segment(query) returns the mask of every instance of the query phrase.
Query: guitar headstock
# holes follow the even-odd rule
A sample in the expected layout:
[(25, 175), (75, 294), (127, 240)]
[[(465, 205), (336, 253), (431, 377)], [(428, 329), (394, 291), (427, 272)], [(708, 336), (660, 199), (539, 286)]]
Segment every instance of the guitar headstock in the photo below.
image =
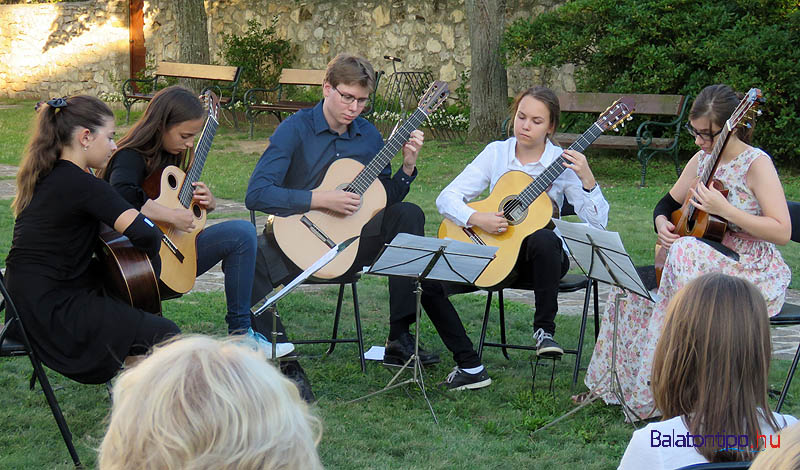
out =
[(726, 122), (726, 126), (729, 131), (737, 127), (752, 127), (752, 122), (756, 116), (762, 114), (758, 107), (766, 102), (760, 89), (755, 88), (751, 88), (747, 93), (734, 111), (731, 116)]
[(430, 115), (444, 103), (449, 94), (448, 84), (443, 81), (437, 80), (430, 85), (420, 100), (418, 106), (426, 115)]
[(207, 89), (200, 97), (203, 103), (203, 107), (207, 110), (209, 118), (213, 118), (214, 121), (218, 122), (219, 110), (220, 108), (219, 99), (216, 94), (209, 89)]
[(603, 112), (595, 123), (597, 125), (604, 131), (612, 129), (619, 132), (618, 125), (624, 127), (625, 120), (632, 120), (631, 114), (635, 111), (635, 102), (631, 97), (623, 96), (617, 100)]

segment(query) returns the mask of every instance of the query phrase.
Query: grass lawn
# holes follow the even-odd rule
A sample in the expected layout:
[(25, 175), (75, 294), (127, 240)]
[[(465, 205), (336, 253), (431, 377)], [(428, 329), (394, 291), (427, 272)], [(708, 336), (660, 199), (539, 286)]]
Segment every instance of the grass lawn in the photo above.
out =
[[(370, 362), (365, 376), (360, 372), (355, 345), (339, 345), (332, 356), (323, 356), (323, 346), (299, 346), (301, 353), (313, 356), (302, 360), (319, 401), (313, 408), (325, 425), (319, 452), (327, 469), (431, 469), (472, 468), (603, 469), (616, 467), (634, 428), (624, 423), (620, 409), (596, 403), (551, 429), (532, 435), (533, 431), (570, 409), (572, 355), (556, 363), (554, 394), (548, 391), (549, 365), (538, 370), (533, 394), (529, 352), (513, 352), (507, 361), (498, 350), (489, 347), (483, 356), (494, 382), (487, 390), (454, 394), (429, 393), (441, 424), (435, 425), (419, 392), (409, 388), (409, 394), (396, 390), (353, 405), (345, 402), (381, 388), (390, 379), (390, 372)], [(0, 422), (4, 423), (0, 438), (0, 469), (71, 468), (71, 462), (41, 392), (27, 390), (30, 366), (26, 359), (0, 360)], [(636, 264), (650, 264), (654, 239), (650, 214), (656, 201), (667, 191), (675, 176), (671, 164), (660, 158), (648, 171), (648, 188), (638, 188), (639, 166), (633, 155), (613, 155), (589, 151), (590, 163), (611, 205), (610, 230), (619, 231)], [(90, 468), (95, 467), (95, 449), (101, 440), (110, 403), (104, 386), (81, 385), (50, 371), (50, 377), (84, 463)], [(419, 159), (419, 175), (407, 199), (422, 206), (426, 214), (426, 233), (434, 236), (441, 218), (434, 207), (435, 196), (484, 146), (477, 144), (428, 141)], [(242, 200), (250, 172), (264, 147), (249, 143), (245, 132), (237, 133), (223, 126), (215, 142), (204, 177), (219, 197)], [(298, 337), (321, 337), (328, 334), (337, 291), (333, 287), (311, 293), (292, 293), (280, 305), (291, 335)], [(177, 322), (185, 332), (225, 335), (223, 293), (194, 293), (164, 303), (165, 315)], [(385, 278), (367, 276), (358, 284), (365, 344), (383, 344), (388, 330), (388, 295)], [(19, 108), (0, 108), (0, 164), (16, 164), (27, 139), (33, 104), (25, 101)], [(428, 386), (440, 382), (455, 364), (426, 318), (421, 325), (426, 346), (442, 355), (442, 363), (424, 372)], [(507, 323), (511, 342), (530, 343), (530, 307), (506, 301)], [(476, 341), (480, 331), (484, 297), (463, 295), (453, 297), (469, 335)], [(13, 224), (8, 199), (0, 201), (0, 267), (9, 248)], [(566, 348), (576, 346), (579, 318), (558, 316), (558, 338)], [(800, 172), (781, 168), (788, 198), (800, 199)], [(769, 382), (774, 389), (781, 386), (790, 361), (774, 361)], [(800, 271), (800, 249), (791, 245), (782, 249), (794, 273)], [(346, 296), (341, 336), (353, 334), (350, 299)], [(800, 414), (800, 395), (791, 393), (783, 412)], [(489, 337), (499, 338), (496, 317), (490, 324)], [(591, 333), (586, 341), (585, 365), (594, 342)], [(270, 129), (258, 129), (256, 141), (264, 142)]]

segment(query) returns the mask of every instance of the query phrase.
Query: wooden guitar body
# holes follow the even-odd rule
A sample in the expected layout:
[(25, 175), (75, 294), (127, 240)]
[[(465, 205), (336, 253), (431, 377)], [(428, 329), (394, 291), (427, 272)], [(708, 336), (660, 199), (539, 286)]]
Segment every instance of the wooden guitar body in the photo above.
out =
[(134, 247), (126, 236), (122, 235), (105, 225), (101, 225), (97, 255), (104, 268), (106, 286), (112, 294), (132, 306), (154, 314), (161, 315), (161, 306), (158, 279), (155, 274), (150, 260), (144, 252)]
[[(386, 206), (386, 192), (380, 180), (374, 179), (361, 198), (361, 205), (355, 213), (348, 217), (325, 210), (312, 210), (306, 213), (283, 217), (272, 217), (271, 228), (272, 235), (284, 254), (298, 266), (302, 268), (310, 266), (334, 246), (354, 236), (359, 236), (364, 225)], [(352, 159), (338, 159), (329, 166), (321, 183), (316, 189), (323, 190), (343, 189), (366, 167), (361, 163)], [(328, 264), (313, 275), (319, 279), (331, 279), (343, 275), (353, 266), (359, 245), (358, 238)]]
[[(682, 207), (674, 211), (670, 217), (672, 223), (675, 227), (675, 233), (680, 236), (691, 236), (717, 242), (721, 242), (727, 229), (727, 220), (697, 209), (690, 210), (689, 206), (693, 207), (687, 199)], [(664, 249), (660, 244), (656, 244), (654, 262), (657, 286), (659, 285), (669, 249)], [(723, 188), (719, 181), (714, 180), (713, 185), (727, 198), (728, 190)]]
[(525, 209), (517, 211), (513, 208), (517, 195), (534, 180), (527, 174), (520, 171), (509, 171), (499, 179), (489, 196), (485, 199), (468, 203), (468, 206), (480, 212), (495, 212), (504, 211), (509, 219), (508, 230), (501, 234), (489, 234), (478, 227), (464, 228), (447, 218), (440, 224), (438, 238), (448, 238), (469, 243), (483, 244), (498, 247), (495, 257), (480, 276), (475, 280), (475, 285), (482, 288), (490, 288), (499, 285), (508, 277), (516, 263), (523, 240), (532, 233), (550, 224), (553, 211), (551, 200), (546, 193), (542, 193)]
[[(197, 272), (197, 258), (196, 241), (197, 235), (205, 228), (207, 214), (205, 209), (195, 202), (191, 201), (188, 208), (193, 212), (195, 228), (189, 232), (180, 231), (168, 224), (157, 224), (168, 240), (162, 239), (162, 245), (159, 253), (162, 265), (160, 279), (171, 290), (178, 293), (185, 293), (193, 288)], [(176, 166), (166, 166), (160, 176), (160, 192), (155, 202), (169, 208), (187, 208), (180, 202), (179, 193), (184, 182), (186, 174)]]

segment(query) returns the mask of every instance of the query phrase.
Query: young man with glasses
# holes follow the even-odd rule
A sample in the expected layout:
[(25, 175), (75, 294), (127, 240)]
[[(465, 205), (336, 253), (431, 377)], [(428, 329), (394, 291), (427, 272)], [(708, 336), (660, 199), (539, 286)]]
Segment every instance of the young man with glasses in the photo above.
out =
[[(384, 145), (383, 138), (375, 126), (360, 116), (369, 102), (369, 98), (375, 87), (375, 71), (363, 57), (340, 53), (328, 65), (322, 89), (324, 99), (313, 108), (299, 111), (282, 122), (270, 138), (270, 143), (257, 164), (249, 182), (246, 200), (247, 208), (283, 217), (307, 212), (313, 209), (326, 210), (345, 216), (353, 215), (360, 206), (360, 196), (340, 189), (326, 191), (316, 190), (331, 163), (339, 158), (351, 158), (367, 166)], [(382, 247), (400, 232), (424, 236), (424, 214), (418, 206), (403, 200), (417, 174), (416, 160), (424, 139), (423, 133), (416, 129), (402, 149), (402, 165), (392, 176), (392, 167), (388, 164), (378, 176), (387, 194), (386, 207), (362, 228), (358, 253), (351, 272), (372, 263)], [(426, 308), (438, 304), (437, 297), (445, 295), (440, 283), (423, 283), (422, 304), (460, 368), (467, 371), (456, 384), (451, 379), (446, 383), (449, 389), (482, 388), (491, 383), (454, 309), (438, 309)], [(408, 329), (415, 320), (416, 306), (415, 282), (412, 278), (389, 277), (390, 326), (384, 362), (401, 366), (414, 351), (414, 340)], [(255, 302), (277, 286), (293, 278), (300, 272), (283, 254), (264, 237), (260, 237), (253, 296)], [(439, 362), (439, 356), (420, 349), (420, 360), (424, 366)]]

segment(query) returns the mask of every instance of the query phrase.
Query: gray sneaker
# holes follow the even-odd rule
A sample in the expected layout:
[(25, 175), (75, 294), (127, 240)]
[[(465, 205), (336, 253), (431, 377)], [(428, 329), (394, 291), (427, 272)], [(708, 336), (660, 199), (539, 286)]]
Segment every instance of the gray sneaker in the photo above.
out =
[(470, 374), (466, 372), (458, 367), (455, 367), (451, 373), (446, 378), (443, 384), (449, 391), (473, 390), (486, 387), (490, 385), (492, 381), (485, 367), (479, 372), (475, 374)]
[(546, 332), (541, 328), (540, 328), (534, 332), (533, 337), (536, 342), (537, 355), (543, 357), (555, 357), (563, 355), (564, 352), (562, 347), (554, 340), (552, 334)]

